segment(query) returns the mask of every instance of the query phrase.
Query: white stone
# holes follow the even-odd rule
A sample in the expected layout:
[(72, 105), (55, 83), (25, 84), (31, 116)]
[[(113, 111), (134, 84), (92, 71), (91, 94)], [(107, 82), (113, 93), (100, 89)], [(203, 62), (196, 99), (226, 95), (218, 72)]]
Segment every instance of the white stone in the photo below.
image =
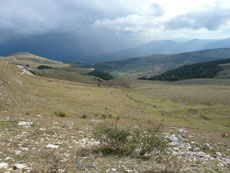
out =
[(6, 163), (2, 162), (1, 164), (0, 162), (0, 169), (7, 169), (8, 167), (8, 163)]
[(217, 155), (221, 157), (223, 155), (219, 152), (216, 152), (216, 156)]
[(17, 150), (15, 152), (16, 155), (20, 155), (22, 152), (23, 151)]
[(33, 124), (33, 122), (29, 121), (28, 122), (24, 121), (19, 121), (17, 125), (22, 126), (32, 126)]
[(191, 149), (191, 145), (188, 143), (183, 143), (179, 146), (182, 148), (187, 149)]
[(199, 147), (195, 147), (194, 149), (193, 147), (193, 152), (200, 152), (200, 148)]
[(179, 135), (173, 134), (169, 136), (169, 139), (173, 142), (180, 142), (182, 139), (183, 138)]
[(21, 71), (20, 75), (21, 74), (22, 75), (26, 74), (32, 76), (34, 75), (23, 66), (21, 65), (16, 65)]
[(18, 164), (20, 163), (12, 165), (17, 169), (26, 169), (28, 167), (24, 164)]
[(35, 116), (39, 117), (37, 118), (41, 118), (43, 117), (39, 114)]
[(45, 148), (50, 149), (56, 149), (60, 146), (57, 145), (49, 144), (45, 146), (47, 147)]
[(179, 129), (178, 132), (186, 134), (187, 132), (187, 130), (183, 129)]

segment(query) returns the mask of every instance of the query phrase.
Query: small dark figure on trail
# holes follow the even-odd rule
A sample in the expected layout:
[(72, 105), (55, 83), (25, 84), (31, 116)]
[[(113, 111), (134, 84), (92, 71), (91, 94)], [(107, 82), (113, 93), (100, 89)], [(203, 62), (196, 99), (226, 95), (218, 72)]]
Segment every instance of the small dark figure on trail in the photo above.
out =
[(98, 83), (98, 87), (102, 86), (100, 85), (102, 84)]

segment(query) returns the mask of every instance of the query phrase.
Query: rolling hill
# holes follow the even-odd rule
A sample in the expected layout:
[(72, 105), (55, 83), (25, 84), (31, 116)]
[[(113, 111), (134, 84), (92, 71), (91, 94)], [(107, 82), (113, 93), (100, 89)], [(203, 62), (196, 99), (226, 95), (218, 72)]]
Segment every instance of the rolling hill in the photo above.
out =
[(188, 52), (177, 54), (169, 54), (165, 55), (163, 54), (155, 55), (144, 57), (129, 58), (127, 59), (108, 62), (100, 63), (95, 64), (93, 67), (97, 69), (105, 70), (116, 76), (122, 76), (136, 78), (144, 76), (149, 77), (151, 77), (155, 75), (158, 75), (169, 70), (177, 68), (184, 65), (192, 64), (202, 62), (210, 61), (227, 58), (230, 56), (230, 49), (226, 48), (222, 49), (215, 49), (205, 50), (193, 52)]
[(94, 71), (94, 69), (92, 68), (83, 68), (81, 64), (72, 64), (64, 63), (59, 61), (51, 60), (50, 59), (31, 54), (32, 53), (21, 52), (23, 53), (18, 53), (4, 57), (0, 57), (0, 62), (2, 62), (10, 64), (19, 64), (26, 68), (26, 69), (34, 74), (39, 76), (52, 78), (61, 80), (65, 80), (79, 82), (85, 83), (96, 84), (103, 81), (104, 80), (94, 75), (90, 75), (89, 73)]

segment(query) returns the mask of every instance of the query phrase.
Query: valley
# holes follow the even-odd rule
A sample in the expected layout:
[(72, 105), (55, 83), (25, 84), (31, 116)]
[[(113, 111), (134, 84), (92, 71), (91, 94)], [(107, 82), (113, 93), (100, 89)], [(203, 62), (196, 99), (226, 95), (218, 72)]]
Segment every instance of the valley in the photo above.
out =
[[(118, 78), (106, 81), (100, 79), (102, 85), (98, 88), (97, 78), (82, 74), (88, 70), (80, 67), (76, 73), (72, 71), (74, 77), (78, 72), (84, 80), (80, 80), (77, 76), (75, 80), (65, 79), (69, 72), (61, 77), (58, 73), (63, 74), (62, 69), (70, 68), (68, 64), (57, 62), (49, 62), (33, 57), (33, 61), (18, 57), (14, 62), (10, 62), (11, 58), (0, 59), (0, 81), (1, 95), (0, 100), (1, 148), (0, 156), (3, 170), (14, 171), (36, 172), (40, 170), (44, 172), (58, 171), (73, 172), (77, 170), (81, 172), (150, 172), (154, 170), (164, 171), (203, 172), (214, 170), (221, 172), (228, 172), (230, 164), (229, 152), (230, 142), (229, 134), (230, 126), (230, 81), (226, 79), (192, 79), (175, 82), (147, 81), (134, 79)], [(132, 156), (126, 157), (120, 157), (111, 155), (105, 156), (99, 152), (91, 153), (94, 147), (98, 146), (98, 141), (93, 137), (94, 127), (99, 123), (113, 124), (118, 121), (119, 128), (136, 126), (144, 128), (149, 127), (152, 122), (156, 125), (162, 124), (160, 133), (165, 135), (168, 146), (165, 153), (160, 154), (153, 150), (147, 160)], [(42, 65), (51, 66), (55, 69), (44, 69), (46, 70), (56, 70), (50, 74), (58, 74), (54, 76), (28, 75), (22, 72), (15, 64), (22, 64), (35, 68)], [(86, 153), (78, 154), (83, 148), (87, 149)]]

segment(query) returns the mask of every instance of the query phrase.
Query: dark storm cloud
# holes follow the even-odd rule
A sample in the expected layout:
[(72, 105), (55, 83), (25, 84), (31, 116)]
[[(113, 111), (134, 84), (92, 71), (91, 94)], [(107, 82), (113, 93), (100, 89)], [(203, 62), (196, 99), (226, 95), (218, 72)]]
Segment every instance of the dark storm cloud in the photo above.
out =
[(165, 25), (166, 29), (171, 29), (173, 30), (185, 28), (196, 30), (199, 29), (204, 28), (208, 30), (217, 30), (221, 27), (226, 25), (229, 21), (230, 23), (230, 9), (221, 9), (217, 7), (205, 11), (189, 13), (177, 16), (168, 21)]
[(115, 1), (108, 3), (104, 0), (99, 2), (88, 0), (69, 0), (65, 1), (61, 0), (18, 0), (13, 2), (8, 0), (1, 0), (0, 11), (0, 33), (7, 35), (12, 34), (24, 35), (39, 34), (43, 34), (48, 32), (59, 31), (63, 32), (70, 31), (76, 31), (77, 34), (83, 32), (93, 24), (95, 20), (107, 17), (107, 18), (111, 18), (119, 16), (128, 15), (130, 11), (126, 8), (123, 8), (119, 3), (115, 3)]

